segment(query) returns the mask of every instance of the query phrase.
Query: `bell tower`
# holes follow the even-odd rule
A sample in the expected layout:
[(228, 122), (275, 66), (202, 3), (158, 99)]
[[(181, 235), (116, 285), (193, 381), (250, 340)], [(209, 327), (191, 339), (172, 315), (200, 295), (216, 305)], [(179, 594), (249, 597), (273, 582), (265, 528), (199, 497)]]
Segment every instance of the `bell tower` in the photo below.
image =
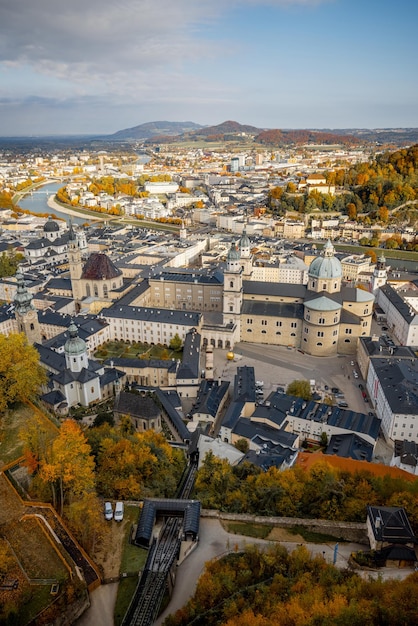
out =
[(235, 324), (237, 328), (236, 336), (240, 338), (240, 323), (242, 303), (243, 294), (242, 293), (242, 271), (240, 253), (234, 242), (228, 252), (226, 266), (224, 273), (223, 308), (223, 324)]
[(14, 300), (15, 308), (15, 317), (18, 328), (18, 332), (24, 333), (27, 339), (29, 344), (41, 343), (41, 335), (40, 326), (38, 318), (38, 314), (32, 302), (32, 296), (26, 286), (22, 272), (21, 272), (19, 268), (16, 274), (17, 286), (16, 296)]
[(386, 284), (387, 280), (387, 273), (386, 260), (383, 253), (382, 253), (377, 262), (373, 273), (371, 285), (371, 291), (375, 296), (379, 288)]
[(79, 302), (83, 298), (81, 278), (83, 266), (82, 265), (82, 253), (79, 239), (74, 231), (72, 223), (70, 220), (69, 231), (68, 252), (71, 283), (74, 301)]

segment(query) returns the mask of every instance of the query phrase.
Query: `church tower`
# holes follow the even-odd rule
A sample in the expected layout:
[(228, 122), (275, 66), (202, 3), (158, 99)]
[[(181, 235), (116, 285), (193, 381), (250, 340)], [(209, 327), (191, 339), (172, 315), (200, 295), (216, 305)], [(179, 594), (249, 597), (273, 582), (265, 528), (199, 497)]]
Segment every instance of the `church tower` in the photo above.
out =
[(83, 266), (82, 265), (82, 253), (79, 239), (74, 231), (72, 223), (70, 220), (69, 230), (68, 251), (70, 275), (73, 297), (76, 302), (80, 302), (83, 298), (81, 278)]
[(386, 260), (383, 253), (382, 253), (378, 260), (375, 268), (373, 274), (371, 284), (371, 291), (375, 296), (379, 288), (386, 284), (387, 280), (387, 273)]
[(240, 240), (239, 241), (239, 247), (241, 262), (242, 271), (245, 278), (250, 278), (252, 271), (252, 263), (251, 246), (249, 238), (246, 231), (245, 226)]
[(237, 328), (236, 337), (238, 342), (240, 337), (240, 320), (243, 296), (242, 281), (242, 273), (240, 253), (234, 242), (228, 252), (226, 266), (224, 274), (223, 309), (223, 324), (235, 324)]
[(24, 333), (27, 339), (29, 344), (41, 343), (41, 335), (40, 326), (38, 318), (38, 314), (32, 302), (32, 296), (25, 285), (24, 277), (19, 268), (16, 274), (17, 286), (17, 292), (14, 300), (15, 308), (15, 316), (18, 328), (18, 332)]

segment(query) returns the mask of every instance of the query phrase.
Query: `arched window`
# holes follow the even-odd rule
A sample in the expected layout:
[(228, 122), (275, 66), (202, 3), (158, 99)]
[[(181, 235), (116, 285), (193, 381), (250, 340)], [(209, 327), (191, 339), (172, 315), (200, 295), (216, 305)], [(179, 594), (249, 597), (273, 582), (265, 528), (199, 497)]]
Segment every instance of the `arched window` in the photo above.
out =
[(233, 288), (234, 287), (234, 283), (231, 279), (230, 284), (230, 288)]
[(103, 285), (103, 295), (106, 299), (108, 296), (108, 289), (107, 285)]
[(86, 288), (86, 296), (89, 297), (91, 296), (90, 284), (89, 286), (87, 283)]
[(322, 346), (323, 345), (322, 342), (317, 342), (316, 346), (317, 345), (318, 346)]
[(97, 297), (98, 297), (99, 293), (98, 295), (98, 288), (97, 284), (94, 284), (93, 288), (94, 290), (94, 296)]

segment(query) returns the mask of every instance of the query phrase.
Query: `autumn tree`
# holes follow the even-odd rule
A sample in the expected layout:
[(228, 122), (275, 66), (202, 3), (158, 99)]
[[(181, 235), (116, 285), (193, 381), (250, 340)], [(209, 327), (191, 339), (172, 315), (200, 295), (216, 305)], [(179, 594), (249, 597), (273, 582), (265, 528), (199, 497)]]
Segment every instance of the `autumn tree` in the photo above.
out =
[(40, 475), (43, 481), (51, 486), (53, 504), (62, 514), (64, 505), (70, 503), (75, 499), (82, 499), (86, 494), (93, 493), (95, 485), (94, 470), (94, 459), (91, 453), (91, 449), (79, 425), (73, 419), (67, 419), (62, 424), (58, 435), (52, 443), (51, 450), (40, 463)]
[(295, 380), (290, 383), (287, 388), (286, 391), (287, 394), (302, 398), (307, 401), (312, 399), (312, 394), (310, 384), (308, 380), (301, 379), (303, 380)]
[(7, 337), (0, 334), (0, 414), (6, 410), (12, 403), (32, 398), (38, 392), (39, 388), (46, 380), (46, 374), (39, 362), (39, 354), (33, 346), (29, 345), (24, 334), (12, 334)]

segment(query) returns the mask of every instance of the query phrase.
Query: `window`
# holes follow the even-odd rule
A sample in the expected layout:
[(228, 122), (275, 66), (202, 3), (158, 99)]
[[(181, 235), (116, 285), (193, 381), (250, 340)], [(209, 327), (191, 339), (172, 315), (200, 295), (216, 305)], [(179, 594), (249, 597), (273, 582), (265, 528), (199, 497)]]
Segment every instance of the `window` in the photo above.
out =
[(325, 283), (322, 285), (322, 289), (325, 290), (326, 290), (327, 286)]
[(295, 333), (291, 333), (290, 335), (291, 337), (295, 337), (297, 335)]
[(320, 317), (318, 321), (319, 324), (325, 324), (325, 319), (321, 317)]
[(252, 318), (248, 318), (247, 320), (247, 324), (252, 324), (253, 322)]
[(266, 326), (267, 324), (267, 320), (262, 320), (261, 323), (261, 325)]
[(333, 332), (333, 336), (336, 336), (338, 334), (338, 330), (334, 330)]
[(317, 334), (318, 337), (324, 337), (324, 332), (322, 331), (318, 331)]
[(345, 339), (344, 342), (346, 343), (350, 343), (350, 339)]
[(281, 331), (276, 331), (276, 335), (281, 335)]
[(266, 330), (262, 330), (261, 332), (262, 334), (266, 334)]
[(233, 288), (234, 286), (234, 282), (232, 281), (230, 281), (230, 288)]
[(276, 324), (277, 327), (281, 327), (282, 326), (282, 322), (281, 321), (277, 321)]
[(352, 329), (350, 328), (346, 328), (345, 330), (345, 334), (352, 334)]
[(315, 345), (320, 346), (324, 345), (321, 343), (323, 342), (319, 342)]
[(94, 284), (93, 288), (94, 292), (94, 296), (97, 297), (98, 297), (98, 288), (97, 284)]
[(306, 326), (304, 329), (305, 334), (308, 334), (309, 330)]
[(252, 329), (247, 329), (247, 332), (252, 332)]
[(229, 307), (229, 311), (232, 312), (233, 312), (233, 307), (231, 304)]
[(297, 322), (291, 322), (291, 328), (296, 328), (297, 326)]

